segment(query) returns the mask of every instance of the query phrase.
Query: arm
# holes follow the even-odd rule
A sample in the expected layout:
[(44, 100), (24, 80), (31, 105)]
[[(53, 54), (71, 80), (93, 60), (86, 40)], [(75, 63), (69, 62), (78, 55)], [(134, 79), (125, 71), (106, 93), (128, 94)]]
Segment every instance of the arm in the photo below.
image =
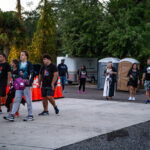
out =
[(66, 65), (66, 70), (67, 78), (69, 78), (68, 67)]
[(51, 86), (52, 86), (52, 90), (56, 89), (54, 87), (55, 82), (56, 83), (58, 76), (58, 72), (54, 72), (53, 76), (54, 74), (53, 78)]
[(10, 86), (10, 84), (11, 72), (8, 72), (8, 74), (7, 85)]
[(142, 80), (142, 85), (144, 85), (144, 82), (146, 73), (143, 73)]
[(42, 77), (41, 73), (40, 75), (39, 73), (38, 82), (39, 82), (38, 85), (39, 83), (38, 88), (40, 88), (41, 87)]

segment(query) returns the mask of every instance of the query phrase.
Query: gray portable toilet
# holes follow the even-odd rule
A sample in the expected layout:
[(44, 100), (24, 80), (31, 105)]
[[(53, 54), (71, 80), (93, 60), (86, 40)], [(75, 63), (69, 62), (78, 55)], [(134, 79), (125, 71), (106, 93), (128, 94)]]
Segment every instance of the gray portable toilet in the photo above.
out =
[(106, 70), (107, 64), (108, 62), (112, 62), (113, 63), (113, 67), (117, 68), (115, 69), (118, 70), (118, 66), (120, 59), (111, 57), (107, 57), (109, 58), (105, 58), (98, 61), (98, 89), (103, 89), (104, 87), (105, 78), (104, 73), (105, 68)]

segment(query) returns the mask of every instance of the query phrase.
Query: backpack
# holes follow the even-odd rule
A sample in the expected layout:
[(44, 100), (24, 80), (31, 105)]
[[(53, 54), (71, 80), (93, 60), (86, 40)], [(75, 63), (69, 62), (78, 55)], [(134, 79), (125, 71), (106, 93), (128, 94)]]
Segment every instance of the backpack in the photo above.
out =
[(22, 78), (20, 77), (18, 78), (13, 82), (13, 87), (14, 85), (15, 90), (24, 90), (25, 88), (25, 84)]

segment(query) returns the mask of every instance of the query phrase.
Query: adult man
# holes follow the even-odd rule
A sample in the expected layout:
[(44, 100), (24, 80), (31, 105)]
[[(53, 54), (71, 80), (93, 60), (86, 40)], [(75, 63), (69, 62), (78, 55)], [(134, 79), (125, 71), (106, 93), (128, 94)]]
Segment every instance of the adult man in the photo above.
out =
[[(142, 78), (142, 85), (146, 86), (145, 87), (147, 100), (146, 103), (150, 103), (150, 57), (147, 61), (147, 65), (144, 70), (144, 72)], [(145, 83), (144, 81), (145, 79)]]
[(2, 99), (6, 100), (6, 90), (7, 84), (9, 87), (10, 82), (10, 78), (11, 70), (9, 65), (7, 61), (6, 63), (6, 55), (4, 54), (0, 54), (0, 114), (2, 114), (1, 103), (2, 103), (1, 99), (4, 98)]
[(58, 66), (59, 75), (61, 80), (61, 82), (63, 93), (64, 93), (65, 86), (66, 80), (66, 74), (68, 79), (69, 77), (68, 73), (68, 69), (67, 65), (64, 64), (65, 60), (66, 59), (62, 59), (60, 64)]
[(24, 90), (16, 90), (15, 96), (15, 100), (13, 106), (11, 114), (6, 117), (3, 118), (10, 121), (14, 121), (14, 115), (17, 111), (19, 107), (20, 103), (22, 99), (23, 94), (24, 95), (27, 103), (28, 112), (28, 116), (24, 119), (22, 120), (25, 121), (30, 121), (34, 120), (34, 118), (32, 114), (32, 99), (31, 88), (33, 80), (33, 67), (31, 62), (27, 61), (28, 57), (28, 52), (24, 50), (22, 52), (21, 50), (20, 59), (18, 73), (18, 74), (22, 79), (23, 77), (23, 79), (26, 84), (26, 86)]
[[(56, 66), (51, 62), (51, 58), (49, 54), (44, 54), (43, 57), (43, 61), (44, 65), (41, 67), (39, 77), (39, 88), (40, 86), (41, 87), (41, 94), (42, 92), (43, 101), (43, 105), (44, 111), (39, 114), (40, 116), (44, 116), (49, 115), (48, 108), (48, 99), (50, 103), (51, 103), (54, 108), (56, 114), (60, 113), (59, 112), (59, 109), (57, 107), (53, 97), (54, 95), (55, 87), (58, 76), (58, 74)], [(41, 82), (42, 84), (42, 88), (41, 86)]]

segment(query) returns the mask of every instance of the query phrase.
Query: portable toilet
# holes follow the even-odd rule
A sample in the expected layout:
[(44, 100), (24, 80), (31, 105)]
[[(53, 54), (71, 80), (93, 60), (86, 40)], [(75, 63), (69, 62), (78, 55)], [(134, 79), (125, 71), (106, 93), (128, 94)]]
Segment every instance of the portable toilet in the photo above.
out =
[(120, 60), (118, 68), (118, 77), (117, 86), (117, 90), (124, 91), (128, 91), (128, 89), (127, 82), (128, 84), (128, 79), (127, 75), (129, 71), (132, 66), (132, 64), (137, 63), (135, 64), (139, 64), (139, 61), (135, 60), (137, 59), (129, 58), (125, 58), (121, 60)]
[(103, 89), (104, 87), (105, 78), (104, 73), (105, 68), (106, 70), (107, 64), (108, 62), (112, 62), (114, 68), (115, 67), (117, 71), (118, 69), (118, 64), (120, 60), (121, 59), (109, 57), (107, 58), (105, 58), (98, 61), (98, 89)]

